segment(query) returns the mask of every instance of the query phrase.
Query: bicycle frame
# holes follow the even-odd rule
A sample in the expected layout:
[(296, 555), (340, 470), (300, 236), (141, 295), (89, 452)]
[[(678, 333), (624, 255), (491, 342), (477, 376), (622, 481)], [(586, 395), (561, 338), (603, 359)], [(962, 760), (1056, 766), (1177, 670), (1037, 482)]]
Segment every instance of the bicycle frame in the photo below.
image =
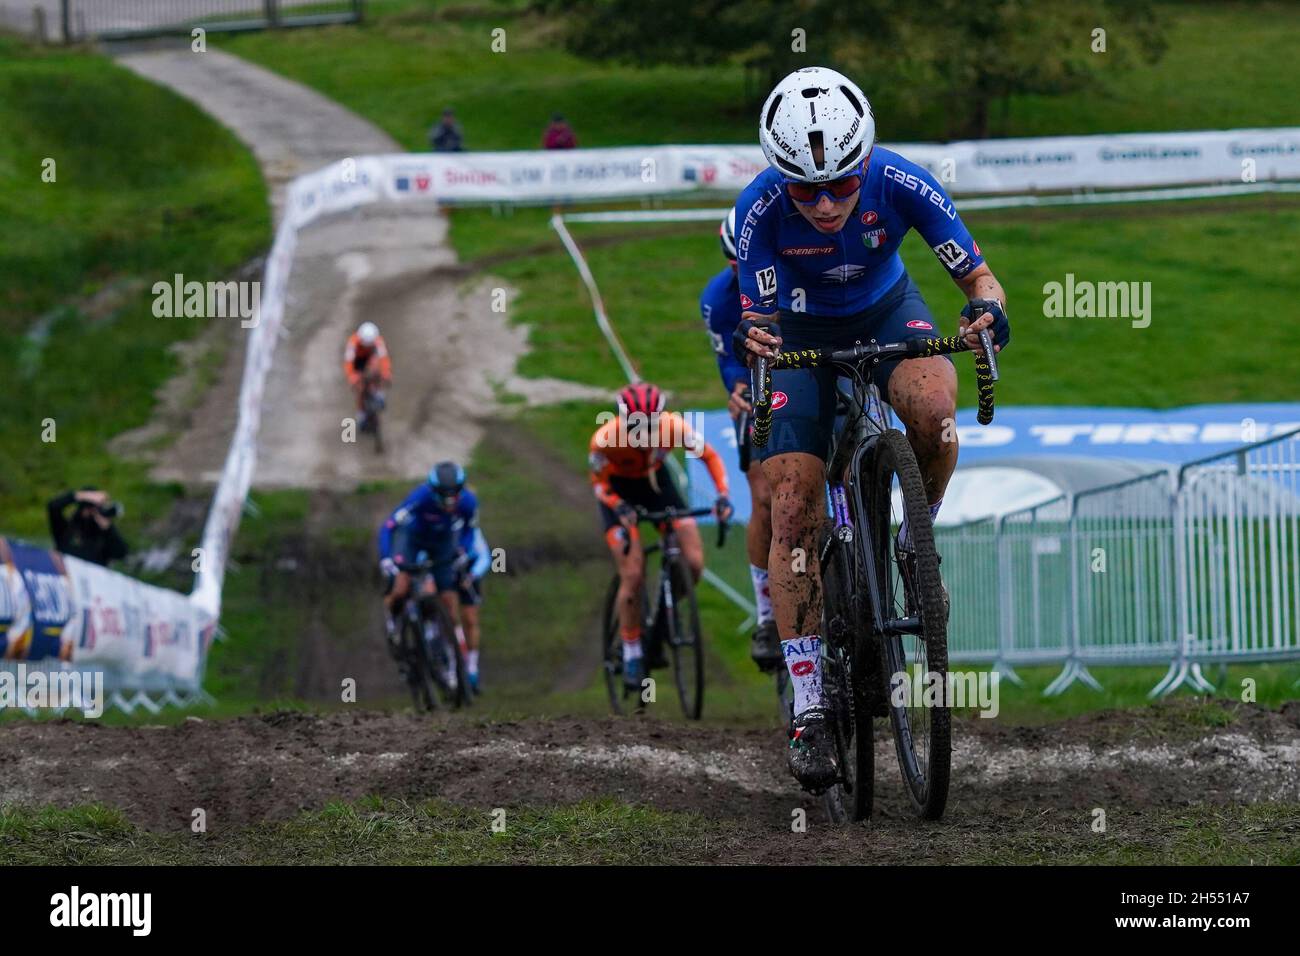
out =
[[(853, 384), (848, 415), (834, 437), (827, 477), (831, 507), (832, 529), (819, 559), (824, 568), (834, 547), (847, 547), (850, 563), (861, 557), (865, 561), (873, 632), (879, 636), (888, 630), (879, 587), (877, 556), (872, 548), (855, 548), (859, 533), (865, 534), (867, 542), (873, 539), (869, 513), (862, 495), (864, 473), (869, 474), (874, 464), (874, 454), (879, 438), (889, 426), (888, 406), (881, 400), (875, 386), (866, 381), (857, 367), (843, 366)], [(905, 618), (890, 622), (889, 630), (918, 634), (921, 622)], [(853, 509), (848, 508), (851, 493)], [(855, 526), (853, 516), (862, 527)]]
[[(674, 605), (674, 598), (671, 585), (671, 577), (667, 570), (671, 561), (680, 559), (681, 549), (671, 522), (664, 522), (658, 527), (661, 537), (659, 542), (643, 547), (643, 554), (647, 557), (657, 552), (662, 553), (656, 583), (658, 597), (652, 608), (646, 607), (646, 623), (647, 633), (653, 634), (662, 614), (666, 611), (670, 613)], [(648, 604), (649, 590), (646, 594)]]

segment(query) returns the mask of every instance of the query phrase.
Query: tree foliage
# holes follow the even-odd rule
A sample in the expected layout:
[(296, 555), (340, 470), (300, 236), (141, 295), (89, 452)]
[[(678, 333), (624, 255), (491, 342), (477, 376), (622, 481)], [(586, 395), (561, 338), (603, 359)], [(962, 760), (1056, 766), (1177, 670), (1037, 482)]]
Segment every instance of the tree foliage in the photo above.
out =
[(817, 64), (838, 67), (859, 82), (873, 102), (904, 114), (917, 115), (940, 107), (950, 136), (987, 137), (995, 107), (1017, 94), (1057, 94), (1081, 89), (1140, 61), (1154, 61), (1164, 53), (1164, 30), (1149, 0), (891, 0), (746, 0), (742, 3), (719, 0), (541, 0), (541, 8), (566, 15), (566, 43), (581, 56), (651, 65), (738, 64), (756, 75), (763, 93), (781, 76), (800, 66)]

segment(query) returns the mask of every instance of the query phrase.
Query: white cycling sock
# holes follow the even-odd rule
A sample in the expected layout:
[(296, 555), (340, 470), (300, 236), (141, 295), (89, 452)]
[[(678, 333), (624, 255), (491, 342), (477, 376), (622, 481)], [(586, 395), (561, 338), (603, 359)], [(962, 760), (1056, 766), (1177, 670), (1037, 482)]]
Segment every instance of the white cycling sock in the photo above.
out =
[(767, 571), (751, 564), (750, 569), (757, 610), (757, 621), (760, 626), (772, 620), (772, 605)]
[(781, 641), (782, 651), (794, 691), (794, 712), (796, 716), (810, 708), (823, 706), (824, 702), (821, 675), (820, 649), (821, 639), (816, 635), (810, 635)]
[(622, 641), (623, 659), (625, 663), (629, 661), (642, 658), (643, 654), (641, 639), (639, 638), (633, 640), (629, 640), (625, 639)]
[(473, 676), (477, 676), (479, 667), (479, 652), (476, 648), (468, 651), (466, 655), (466, 661), (468, 673)]
[[(904, 512), (896, 538), (897, 546), (902, 549), (910, 549), (912, 545), (910, 530), (907, 520), (906, 514)], [(932, 523), (937, 518), (943, 499), (941, 498), (929, 506), (929, 512)]]

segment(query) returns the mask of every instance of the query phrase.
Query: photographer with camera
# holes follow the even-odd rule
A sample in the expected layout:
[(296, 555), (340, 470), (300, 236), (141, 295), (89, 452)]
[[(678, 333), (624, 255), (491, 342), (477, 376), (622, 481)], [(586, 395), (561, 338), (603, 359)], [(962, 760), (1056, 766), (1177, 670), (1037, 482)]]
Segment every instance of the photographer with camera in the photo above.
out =
[[(68, 491), (50, 500), (47, 507), (51, 532), (57, 551), (103, 566), (111, 561), (125, 559), (129, 548), (112, 521), (123, 512), (119, 503), (110, 501), (107, 493), (92, 486), (87, 486), (77, 491)], [(65, 514), (67, 507), (75, 502), (76, 508), (70, 520)]]

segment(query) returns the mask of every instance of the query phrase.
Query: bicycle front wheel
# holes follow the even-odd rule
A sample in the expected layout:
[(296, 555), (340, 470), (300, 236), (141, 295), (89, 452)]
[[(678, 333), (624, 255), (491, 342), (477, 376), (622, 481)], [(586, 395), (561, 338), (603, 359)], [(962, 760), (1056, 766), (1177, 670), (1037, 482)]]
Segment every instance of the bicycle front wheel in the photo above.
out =
[(664, 638), (671, 651), (674, 677), (684, 716), (695, 721), (701, 718), (704, 690), (703, 644), (695, 588), (689, 569), (681, 561), (674, 561), (670, 567), (672, 606), (664, 616), (666, 626)]
[(625, 711), (623, 703), (624, 697), (624, 689), (622, 675), (622, 647), (617, 602), (620, 580), (616, 574), (607, 590), (602, 619), (601, 640), (601, 666), (608, 694), (611, 710), (616, 714), (622, 715)]
[(430, 711), (436, 710), (438, 706), (437, 690), (434, 682), (425, 644), (419, 623), (404, 614), (402, 618), (402, 646), (406, 661), (406, 678), (417, 710)]
[(831, 547), (822, 550), (826, 558), (821, 567), (823, 598), (823, 688), (834, 718), (833, 724), (840, 780), (825, 794), (825, 804), (831, 822), (841, 824), (869, 819), (872, 811), (874, 790), (874, 733), (872, 713), (864, 692), (866, 678), (870, 671), (866, 661), (870, 650), (870, 625), (858, 612), (860, 605), (853, 597), (864, 589), (865, 582), (857, 580), (858, 571), (851, 546), (831, 541)]
[[(920, 817), (933, 820), (942, 817), (948, 795), (951, 761), (951, 725), (947, 697), (947, 666), (946, 611), (931, 518), (923, 482), (911, 447), (903, 433), (892, 429), (881, 435), (874, 454), (874, 470), (868, 490), (870, 539), (884, 630), (879, 637), (880, 665), (901, 773), (912, 804)], [(898, 525), (906, 516), (911, 548), (901, 548), (897, 539)]]
[(455, 625), (447, 608), (439, 598), (436, 605), (437, 611), (436, 627), (439, 638), (438, 646), (446, 657), (445, 672), (448, 678), (454, 677), (456, 687), (448, 689), (448, 696), (454, 707), (461, 708), (469, 705), (473, 699), (473, 693), (469, 681), (467, 664), (464, 653), (456, 633)]

